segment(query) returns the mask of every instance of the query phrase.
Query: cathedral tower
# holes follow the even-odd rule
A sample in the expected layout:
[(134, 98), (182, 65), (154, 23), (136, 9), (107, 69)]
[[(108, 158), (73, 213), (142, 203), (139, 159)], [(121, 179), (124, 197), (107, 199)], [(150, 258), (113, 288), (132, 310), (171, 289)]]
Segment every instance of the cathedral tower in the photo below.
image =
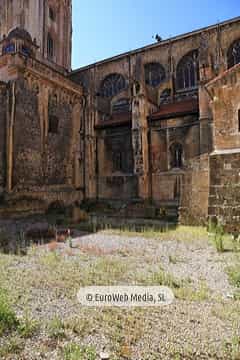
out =
[(0, 40), (1, 40), (10, 33), (9, 32), (16, 28), (22, 28), (29, 32), (32, 38), (35, 39), (39, 49), (38, 54), (41, 59), (45, 59), (49, 62), (58, 65), (67, 70), (71, 70), (72, 24), (72, 0), (0, 0)]

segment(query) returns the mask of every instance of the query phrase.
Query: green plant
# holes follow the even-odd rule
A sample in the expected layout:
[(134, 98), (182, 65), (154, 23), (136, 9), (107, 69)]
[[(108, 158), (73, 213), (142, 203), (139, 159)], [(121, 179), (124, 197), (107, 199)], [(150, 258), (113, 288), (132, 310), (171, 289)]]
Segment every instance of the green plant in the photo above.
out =
[(6, 291), (0, 288), (0, 335), (4, 333), (9, 331), (14, 330), (18, 327), (19, 323), (15, 313), (11, 307), (9, 300), (7, 296)]
[(176, 298), (183, 300), (194, 301), (203, 301), (208, 299), (209, 297), (209, 289), (205, 283), (206, 282), (201, 282), (199, 287), (196, 289), (193, 288), (187, 284), (186, 284), (178, 289), (176, 289), (175, 294)]
[(24, 338), (29, 338), (33, 336), (37, 331), (39, 327), (39, 325), (36, 320), (31, 319), (27, 314), (19, 324), (18, 329), (17, 329), (20, 336)]
[(240, 265), (238, 264), (239, 265), (232, 266), (228, 268), (227, 267), (227, 272), (229, 277), (232, 284), (237, 287), (240, 288)]
[(24, 340), (20, 338), (16, 337), (12, 337), (12, 338), (0, 347), (0, 358), (3, 359), (5, 358), (10, 359), (9, 356), (10, 354), (14, 354), (16, 357), (16, 355), (21, 353), (21, 352), (24, 348)]
[(182, 284), (181, 280), (179, 280), (175, 278), (170, 274), (166, 272), (160, 267), (159, 271), (153, 273), (150, 279), (150, 283), (155, 285), (166, 286), (176, 289), (176, 288), (180, 288)]
[(225, 341), (224, 346), (225, 353), (226, 353), (231, 356), (231, 359), (236, 360), (238, 360), (240, 357), (240, 338), (237, 334), (233, 336), (233, 338), (229, 341)]
[(218, 252), (224, 252), (224, 229), (222, 225), (221, 224), (217, 224), (215, 228), (214, 237), (213, 236), (213, 241)]
[(48, 327), (48, 331), (49, 335), (51, 338), (60, 339), (65, 338), (65, 327), (63, 322), (59, 317), (55, 317), (49, 322)]
[(63, 350), (64, 360), (96, 360), (97, 358), (97, 356), (95, 348), (91, 346), (81, 346), (77, 344), (73, 343), (66, 345)]

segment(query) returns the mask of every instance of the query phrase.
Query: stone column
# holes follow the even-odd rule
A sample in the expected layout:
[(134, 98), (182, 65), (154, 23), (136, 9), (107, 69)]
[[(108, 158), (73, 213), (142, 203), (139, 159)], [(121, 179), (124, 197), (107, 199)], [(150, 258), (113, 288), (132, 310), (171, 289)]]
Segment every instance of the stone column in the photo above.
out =
[(209, 49), (209, 35), (203, 33), (200, 42), (199, 58), (200, 70), (199, 95), (199, 106), (200, 112), (199, 116), (200, 126), (200, 146), (199, 150), (200, 154), (209, 153), (212, 149), (212, 129), (211, 131), (212, 115), (210, 105), (210, 101), (209, 96), (206, 90), (205, 86), (214, 76), (211, 61)]
[(134, 94), (132, 104), (132, 143), (133, 147), (134, 167), (134, 172), (138, 177), (138, 196), (143, 199), (148, 199), (150, 195), (149, 192), (149, 185), (148, 176), (149, 172), (148, 135), (147, 116), (145, 99), (144, 95), (137, 91), (136, 92), (136, 87), (140, 86), (138, 83), (134, 84), (134, 88), (133, 92)]
[(6, 133), (7, 137), (7, 150), (6, 148), (7, 159), (6, 186), (7, 192), (11, 192), (12, 188), (13, 172), (13, 141), (14, 141), (13, 137), (14, 123), (15, 119), (16, 101), (16, 84), (14, 81), (9, 87), (8, 94), (7, 115), (7, 129)]

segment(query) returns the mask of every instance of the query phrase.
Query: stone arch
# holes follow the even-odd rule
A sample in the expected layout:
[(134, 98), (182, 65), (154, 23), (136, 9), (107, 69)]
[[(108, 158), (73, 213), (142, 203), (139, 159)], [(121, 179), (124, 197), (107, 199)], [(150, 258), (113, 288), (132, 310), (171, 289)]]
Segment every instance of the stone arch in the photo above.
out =
[(116, 95), (127, 88), (127, 84), (126, 80), (124, 76), (118, 73), (114, 73), (105, 77), (101, 83), (100, 88), (100, 96), (108, 98), (116, 96)]
[(234, 41), (230, 46), (227, 53), (227, 60), (228, 68), (230, 68), (239, 63), (240, 63), (240, 39), (238, 39)]
[(177, 88), (178, 90), (195, 88), (197, 86), (199, 78), (199, 69), (198, 52), (197, 50), (193, 50), (182, 57), (177, 66), (176, 77), (176, 82)]
[(145, 83), (150, 86), (155, 87), (159, 86), (166, 78), (166, 73), (164, 68), (160, 63), (156, 62), (153, 62), (145, 64), (144, 68), (145, 72)]

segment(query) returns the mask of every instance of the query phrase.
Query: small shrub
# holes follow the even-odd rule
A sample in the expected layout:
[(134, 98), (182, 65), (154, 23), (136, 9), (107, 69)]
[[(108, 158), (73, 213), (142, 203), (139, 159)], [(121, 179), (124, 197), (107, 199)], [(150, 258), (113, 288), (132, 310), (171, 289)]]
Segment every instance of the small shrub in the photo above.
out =
[(96, 360), (97, 358), (97, 356), (95, 348), (91, 346), (81, 346), (77, 344), (73, 343), (72, 343), (65, 346), (63, 351), (64, 359), (65, 360)]
[(6, 293), (3, 289), (0, 288), (0, 335), (6, 332), (14, 330), (18, 327), (19, 323), (15, 313), (11, 307)]

